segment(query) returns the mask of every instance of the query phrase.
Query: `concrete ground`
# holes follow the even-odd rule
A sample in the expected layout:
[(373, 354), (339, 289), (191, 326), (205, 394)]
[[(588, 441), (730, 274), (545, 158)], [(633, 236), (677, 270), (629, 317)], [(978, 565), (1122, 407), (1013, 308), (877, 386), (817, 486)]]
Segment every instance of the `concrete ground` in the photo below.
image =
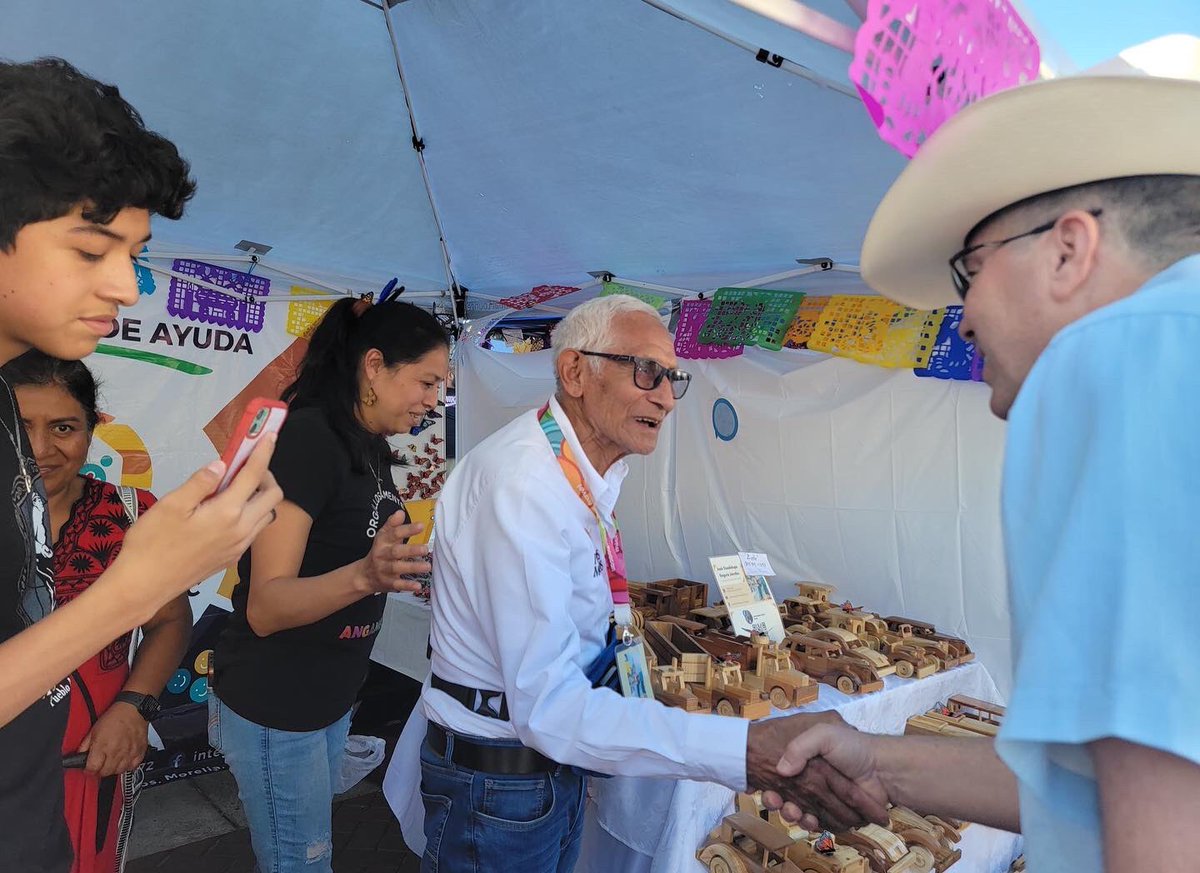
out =
[[(227, 772), (206, 775), (146, 790), (138, 800), (125, 873), (254, 873), (254, 862), (249, 836), (232, 776)], [(333, 816), (334, 868), (338, 873), (416, 873), (420, 860), (405, 848), (398, 826), (376, 781), (367, 780), (335, 799)], [(373, 778), (382, 779), (382, 769)]]
[[(144, 790), (137, 801), (125, 873), (253, 873), (255, 867), (246, 822), (232, 774), (227, 771), (193, 777)], [(396, 821), (380, 789), (387, 761), (351, 790), (335, 798), (333, 820), (335, 873), (417, 873), (420, 860), (405, 848)], [(372, 672), (363, 694), (363, 703), (356, 714), (352, 732), (384, 737), (389, 753), (419, 693), (419, 684), (372, 664)]]

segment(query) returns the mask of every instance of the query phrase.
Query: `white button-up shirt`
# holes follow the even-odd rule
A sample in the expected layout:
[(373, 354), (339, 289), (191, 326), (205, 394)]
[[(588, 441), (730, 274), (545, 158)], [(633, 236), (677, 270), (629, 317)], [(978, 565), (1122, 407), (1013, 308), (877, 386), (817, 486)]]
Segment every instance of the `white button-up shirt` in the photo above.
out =
[[(509, 722), (475, 714), (449, 696), (426, 685), (420, 702), (427, 718), (455, 732), (475, 736), (515, 738), (557, 762), (611, 775), (668, 777), (715, 781), (739, 791), (745, 787), (747, 720), (689, 713), (647, 699), (626, 699), (603, 688), (594, 690), (583, 672), (602, 650), (613, 605), (605, 567), (603, 539), (595, 517), (569, 485), (533, 411), (526, 413), (470, 451), (454, 471), (438, 501), (432, 584), (432, 672), (446, 680), (475, 689), (502, 690), (508, 699)], [(550, 405), (606, 524), (610, 525), (627, 467), (620, 460), (601, 477), (582, 450), (570, 421), (555, 399)]]

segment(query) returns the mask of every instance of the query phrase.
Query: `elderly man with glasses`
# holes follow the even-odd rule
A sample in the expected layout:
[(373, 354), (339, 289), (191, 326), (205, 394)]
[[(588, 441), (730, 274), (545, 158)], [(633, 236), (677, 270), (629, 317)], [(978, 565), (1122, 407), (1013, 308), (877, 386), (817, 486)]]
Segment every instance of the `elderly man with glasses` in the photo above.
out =
[[(418, 707), (428, 721), (419, 761), (426, 844), (421, 870), (570, 872), (578, 856), (588, 773), (711, 780), (739, 790), (780, 784), (774, 766), (790, 736), (816, 724), (838, 722), (836, 715), (799, 715), (759, 723), (668, 708), (651, 699), (623, 696), (614, 686), (616, 657), (633, 642), (623, 554), (614, 508), (627, 470), (623, 457), (653, 452), (667, 417), (687, 391), (689, 375), (678, 368), (671, 337), (654, 309), (628, 295), (597, 298), (574, 309), (554, 331), (557, 391), (543, 406), (516, 419), (464, 456), (439, 499), (432, 592), (431, 672)], [(886, 809), (831, 768), (819, 764), (792, 791), (842, 825), (886, 819)], [(394, 764), (387, 781), (400, 778)]]

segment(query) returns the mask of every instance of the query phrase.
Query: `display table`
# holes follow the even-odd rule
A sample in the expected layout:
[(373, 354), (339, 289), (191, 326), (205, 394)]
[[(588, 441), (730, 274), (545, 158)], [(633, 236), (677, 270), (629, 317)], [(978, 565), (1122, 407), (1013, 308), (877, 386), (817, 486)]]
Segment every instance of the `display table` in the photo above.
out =
[[(723, 817), (733, 811), (734, 792), (717, 784), (659, 779), (615, 777), (590, 781), (589, 819), (577, 873), (610, 873), (615, 870), (657, 873), (690, 873), (704, 869), (694, 857), (697, 849)], [(902, 734), (907, 717), (927, 711), (956, 693), (987, 700), (998, 700), (999, 694), (993, 681), (984, 667), (976, 662), (920, 680), (886, 677), (883, 692), (850, 697), (822, 684), (818, 701), (790, 712), (837, 710), (847, 722), (862, 730), (875, 733)], [(977, 825), (968, 826), (959, 845), (964, 857), (951, 869), (953, 873), (1004, 873), (1021, 849), (1019, 836)]]
[(372, 660), (384, 666), (410, 677), (418, 682), (423, 682), (429, 673), (430, 663), (426, 655), (431, 621), (431, 605), (426, 601), (408, 592), (395, 592), (387, 595), (381, 629), (378, 634), (371, 655)]

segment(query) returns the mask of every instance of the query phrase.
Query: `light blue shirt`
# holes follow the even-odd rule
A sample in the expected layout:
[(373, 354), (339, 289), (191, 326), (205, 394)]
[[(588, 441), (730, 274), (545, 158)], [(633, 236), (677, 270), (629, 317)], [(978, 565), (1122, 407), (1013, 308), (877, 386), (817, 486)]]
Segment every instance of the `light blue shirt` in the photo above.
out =
[(1039, 357), (1010, 412), (1003, 489), (1003, 517), (1013, 630), (1014, 692), (998, 742), (998, 752), (1017, 775), (1030, 873), (1103, 871), (1098, 792), (1086, 743), (1111, 736), (1200, 762), (1200, 386), (1200, 254), (1157, 274), (1133, 295), (1094, 312), (1061, 331)]

